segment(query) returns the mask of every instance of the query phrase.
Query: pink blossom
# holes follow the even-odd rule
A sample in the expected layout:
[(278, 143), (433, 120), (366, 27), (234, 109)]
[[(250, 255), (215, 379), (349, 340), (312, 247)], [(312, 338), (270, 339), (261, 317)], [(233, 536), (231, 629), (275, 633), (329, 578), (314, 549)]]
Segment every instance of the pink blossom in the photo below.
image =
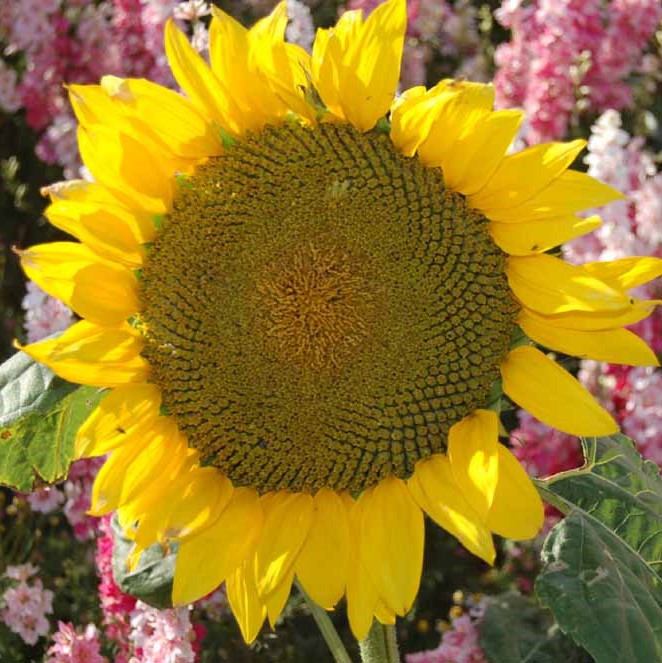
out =
[(33, 343), (59, 331), (63, 331), (73, 323), (73, 315), (70, 309), (58, 300), (48, 295), (34, 283), (29, 281), (26, 286), (27, 292), (22, 301), (22, 306), (25, 311), (25, 325), (28, 341)]
[(36, 571), (30, 564), (23, 567), (10, 567), (10, 576), (16, 576), (26, 578), (9, 586), (0, 599), (0, 618), (10, 630), (19, 635), (26, 644), (35, 645), (39, 638), (48, 633), (50, 626), (45, 614), (53, 613), (52, 604), (53, 594), (50, 590), (44, 589), (42, 582), (39, 578), (33, 580), (28, 584), (31, 575)]
[(63, 509), (65, 517), (73, 528), (75, 537), (81, 541), (90, 539), (95, 536), (99, 522), (98, 518), (87, 515), (90, 508), (92, 486), (95, 478), (104, 461), (104, 457), (79, 460), (72, 464), (67, 479), (63, 484), (63, 488), (66, 501)]
[(17, 79), (16, 72), (8, 66), (2, 58), (0, 58), (0, 109), (8, 113), (15, 113), (21, 106), (21, 100), (17, 90)]
[(644, 457), (662, 466), (662, 372), (652, 367), (635, 367), (628, 374), (630, 389), (625, 405), (623, 416), (623, 429), (626, 434), (635, 440), (638, 448)]
[(195, 654), (192, 643), (195, 638), (195, 633), (191, 625), (188, 609), (184, 608), (164, 610), (158, 610), (138, 601), (131, 616), (131, 633), (130, 637), (136, 652), (140, 652), (140, 656), (134, 656), (129, 663), (195, 663)]
[(624, 433), (633, 439), (639, 452), (647, 459), (654, 462), (662, 467), (662, 371), (653, 367), (628, 367), (604, 365), (597, 365), (603, 387), (601, 397), (608, 400)]
[(599, 46), (593, 55), (593, 64), (583, 82), (589, 89), (589, 96), (593, 106), (598, 109), (614, 108), (621, 109), (632, 105), (632, 88), (625, 79), (633, 71), (639, 69), (642, 61), (642, 50), (651, 38), (662, 17), (662, 4), (657, 0), (612, 0), (609, 7), (609, 22)]
[(632, 192), (630, 196), (635, 208), (635, 222), (638, 235), (644, 239), (649, 246), (654, 247), (656, 252), (662, 247), (662, 173), (652, 174), (652, 168), (645, 174), (652, 175), (643, 180), (638, 188)]
[(195, 603), (195, 607), (203, 610), (208, 618), (214, 621), (220, 621), (231, 613), (225, 589), (225, 585), (223, 585)]
[(454, 40), (449, 40), (447, 44), (442, 37), (442, 31), (445, 21), (451, 21), (454, 16), (452, 9), (445, 0), (419, 0), (417, 3), (411, 3), (408, 7), (408, 35), (417, 37), (424, 42), (436, 42), (443, 49), (448, 47), (452, 44)]
[(171, 15), (176, 4), (176, 0), (114, 0), (114, 11), (112, 22), (114, 42), (121, 48), (120, 58), (125, 69), (123, 74), (138, 77), (143, 77), (164, 85), (173, 86), (173, 81), (165, 55), (163, 38), (165, 22)]
[(287, 40), (291, 42), (299, 45), (309, 52), (311, 49), (315, 34), (310, 8), (300, 0), (287, 0), (287, 9), (289, 21), (286, 31)]
[(37, 156), (46, 163), (56, 163), (64, 166), (64, 176), (70, 179), (78, 175), (80, 167), (80, 161), (77, 143), (77, 122), (72, 112), (67, 109), (61, 113), (53, 117), (51, 122), (42, 135), (35, 149)]
[(89, 624), (82, 633), (78, 633), (76, 629), (72, 624), (59, 621), (57, 631), (53, 636), (53, 644), (48, 650), (48, 657), (44, 663), (108, 663), (107, 659), (100, 654), (100, 645), (97, 630), (93, 624)]
[(621, 109), (631, 104), (631, 90), (624, 80), (637, 66), (662, 14), (662, 7), (657, 0), (613, 0), (608, 4), (598, 0), (537, 0), (529, 4), (507, 0), (495, 14), (500, 23), (512, 30), (511, 42), (499, 46), (495, 54), (497, 104), (501, 107), (519, 106), (524, 108), (530, 120), (529, 142), (533, 143), (562, 137), (566, 132), (573, 114), (587, 107), (600, 111), (609, 108)]
[(477, 624), (482, 616), (482, 610), (478, 610), (474, 616), (466, 614), (453, 618), (450, 627), (443, 632), (440, 645), (434, 650), (405, 655), (406, 663), (488, 663), (483, 651), (479, 644), (479, 635)]
[(49, 486), (31, 493), (26, 496), (27, 501), (33, 511), (47, 514), (57, 510), (64, 501), (64, 494), (54, 486)]
[(5, 577), (9, 579), (25, 582), (39, 572), (39, 568), (30, 563), (18, 565), (11, 565), (7, 566), (4, 572)]
[(100, 581), (98, 590), (103, 617), (103, 624), (106, 637), (113, 641), (117, 648), (115, 663), (126, 663), (130, 657), (132, 648), (129, 637), (131, 630), (129, 618), (136, 605), (136, 599), (122, 592), (115, 582), (112, 569), (113, 541), (111, 523), (111, 515), (102, 517), (99, 524), (99, 534), (97, 540), (97, 549), (95, 560)]
[(417, 38), (407, 38), (404, 45), (401, 69), (401, 83), (403, 89), (425, 84), (427, 75), (427, 64), (432, 55), (432, 51), (429, 45), (421, 43)]
[(184, 0), (186, 1), (181, 1), (173, 8), (173, 15), (176, 19), (190, 22), (194, 22), (203, 17), (208, 16), (211, 12), (211, 8), (208, 2), (204, 0)]
[(20, 51), (34, 52), (42, 47), (34, 38), (36, 34), (45, 35), (49, 33), (49, 18), (59, 10), (59, 0), (5, 0), (1, 17), (3, 31), (7, 37), (8, 43), (5, 52), (10, 54)]
[(521, 410), (518, 414), (520, 426), (511, 433), (512, 452), (521, 462), (529, 474), (535, 477), (545, 477), (569, 469), (581, 466), (583, 461), (579, 439), (549, 427), (535, 419), (531, 414)]

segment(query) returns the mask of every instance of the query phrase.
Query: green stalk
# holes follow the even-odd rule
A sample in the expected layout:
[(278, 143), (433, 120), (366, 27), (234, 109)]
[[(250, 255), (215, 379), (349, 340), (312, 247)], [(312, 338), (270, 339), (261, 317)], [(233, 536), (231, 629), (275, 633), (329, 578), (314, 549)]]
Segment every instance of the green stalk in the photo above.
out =
[(297, 580), (296, 584), (298, 589), (304, 598), (314, 619), (317, 624), (334, 659), (335, 663), (353, 663), (346, 649), (326, 611), (316, 604), (306, 593)]
[(375, 620), (366, 638), (359, 643), (361, 655), (363, 663), (400, 663), (395, 626), (393, 625), (383, 625)]

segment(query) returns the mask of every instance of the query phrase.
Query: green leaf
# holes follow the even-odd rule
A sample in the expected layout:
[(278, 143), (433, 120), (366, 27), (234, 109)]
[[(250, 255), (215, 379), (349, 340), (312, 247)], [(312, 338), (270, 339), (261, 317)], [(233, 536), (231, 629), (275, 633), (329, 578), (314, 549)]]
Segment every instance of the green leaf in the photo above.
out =
[(132, 571), (128, 571), (127, 560), (134, 544), (126, 537), (115, 515), (111, 521), (114, 545), (113, 550), (113, 575), (118, 586), (124, 593), (129, 594), (154, 607), (163, 609), (172, 607), (171, 595), (175, 568), (177, 545), (173, 544), (167, 552), (158, 544), (152, 545), (141, 554), (138, 564)]
[(566, 663), (579, 663), (592, 660), (567, 638), (554, 623), (551, 614), (543, 609), (531, 599), (515, 593), (510, 593), (490, 598), (485, 612), (479, 623), (479, 643), (490, 663), (557, 663), (562, 660)]
[(590, 438), (582, 440), (586, 462), (584, 467), (537, 482), (544, 498), (568, 515), (549, 534), (542, 552), (543, 568), (536, 582), (536, 591), (540, 599), (553, 613), (560, 627), (589, 652), (598, 663), (636, 663), (662, 660), (662, 579), (659, 574), (662, 569), (662, 482), (658, 466), (639, 457), (631, 440), (621, 435), (602, 438)]
[(78, 387), (70, 385), (73, 390), (51, 404), (45, 398), (38, 408), (33, 408), (30, 413), (14, 421), (11, 426), (0, 429), (0, 483), (22, 492), (31, 492), (40, 483), (52, 483), (65, 478), (74, 456), (74, 442), (79, 427), (96, 405), (103, 394), (103, 390), (91, 387)]
[(7, 426), (21, 417), (35, 411), (44, 411), (50, 406), (75, 389), (76, 385), (71, 384), (57, 377), (45, 366), (36, 362), (23, 352), (18, 352), (0, 366), (0, 427)]

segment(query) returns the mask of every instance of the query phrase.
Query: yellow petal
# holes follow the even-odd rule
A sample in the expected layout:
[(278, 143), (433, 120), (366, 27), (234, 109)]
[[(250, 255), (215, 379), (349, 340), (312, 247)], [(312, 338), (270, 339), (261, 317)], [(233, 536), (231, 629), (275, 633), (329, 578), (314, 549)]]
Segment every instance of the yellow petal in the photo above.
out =
[(96, 125), (90, 128), (78, 127), (78, 144), (83, 162), (95, 178), (130, 208), (137, 207), (151, 214), (164, 214), (170, 210), (175, 185), (174, 170), (169, 170), (166, 163), (162, 162), (157, 154), (151, 153), (137, 140), (131, 136), (106, 126)]
[(103, 455), (125, 444), (139, 436), (154, 423), (159, 415), (161, 397), (159, 388), (151, 384), (120, 385), (103, 398), (99, 404), (80, 427), (76, 439), (76, 458), (91, 457)]
[(471, 195), (483, 187), (488, 182), (503, 159), (504, 155), (514, 139), (524, 117), (523, 112), (516, 110), (503, 110), (489, 113), (477, 121), (476, 125), (459, 136), (454, 146), (453, 157), (446, 160), (442, 166), (445, 184), (450, 189), (466, 195)]
[(374, 10), (364, 23), (359, 12), (346, 12), (330, 31), (318, 31), (313, 47), (312, 64), (312, 76), (315, 87), (330, 112), (365, 132), (373, 128), (379, 119), (385, 116), (395, 95), (399, 75), (406, 24), (406, 0), (387, 0)]
[(182, 161), (187, 162), (177, 156), (163, 136), (154, 131), (151, 125), (146, 122), (147, 116), (137, 116), (131, 113), (129, 109), (120, 102), (113, 99), (102, 85), (67, 85), (70, 102), (80, 124), (86, 130), (92, 131), (100, 127), (106, 127), (118, 132), (129, 136), (141, 144), (149, 152), (157, 157), (159, 162), (171, 162), (171, 170), (179, 170)]
[(273, 94), (266, 83), (249, 61), (250, 53), (249, 31), (230, 16), (215, 7), (209, 34), (209, 51), (212, 71), (232, 92), (234, 100), (242, 112), (241, 129), (256, 131), (262, 128), (269, 118), (275, 118), (282, 114), (283, 105)]
[(592, 275), (601, 280), (611, 287), (618, 289), (628, 290), (644, 284), (662, 275), (662, 258), (647, 256), (645, 257), (630, 257), (604, 262), (592, 262), (583, 264), (582, 267)]
[(423, 557), (424, 531), (423, 515), (411, 496), (404, 482), (393, 476), (382, 481), (373, 488), (363, 493), (359, 499), (361, 507), (361, 532), (360, 553), (364, 564), (381, 598), (387, 607), (400, 616), (404, 616), (411, 608), (419, 587)]
[(657, 305), (661, 304), (662, 300), (638, 300), (633, 298), (630, 306), (626, 309), (617, 313), (609, 312), (573, 312), (555, 315), (542, 315), (525, 307), (527, 314), (548, 326), (578, 330), (604, 330), (615, 329), (636, 323), (649, 316)]
[[(599, 207), (615, 200), (623, 199), (623, 195), (608, 185), (602, 183), (587, 174), (569, 170), (564, 172), (541, 191), (526, 201), (514, 207), (510, 205), (505, 196), (498, 206), (479, 206), (471, 195), (467, 198), (470, 206), (480, 210), (492, 221), (509, 223), (564, 216), (595, 207)], [(526, 179), (526, 172), (521, 176)]]
[(55, 242), (36, 246), (20, 252), (22, 266), (27, 276), (35, 282), (45, 291), (65, 303), (79, 315), (98, 325), (116, 325), (138, 312), (139, 306), (137, 280), (131, 272), (124, 268), (106, 263), (84, 246), (67, 242)]
[(535, 537), (541, 529), (544, 518), (544, 511), (542, 502), (538, 493), (530, 479), (519, 462), (506, 447), (500, 444), (498, 448), (499, 458), (499, 478), (493, 504), (487, 519), (487, 523), (491, 530), (503, 537), (518, 540), (525, 540)]
[[(397, 117), (398, 122), (402, 122), (404, 115), (397, 115), (397, 113), (401, 111), (401, 106), (406, 105), (415, 104), (420, 97), (428, 92), (425, 86), (420, 85), (406, 89), (393, 100), (390, 111), (391, 113), (391, 123), (393, 126)], [(438, 83), (436, 87), (448, 83), (450, 79), (444, 79)], [(391, 134), (392, 140), (394, 134)], [(403, 131), (402, 133), (407, 133)]]
[(234, 100), (242, 112), (240, 120), (242, 130), (258, 130), (267, 123), (286, 116), (291, 111), (313, 120), (316, 112), (305, 100), (304, 92), (309, 86), (309, 55), (297, 45), (286, 43), (284, 39), (287, 22), (286, 4), (281, 1), (268, 16), (259, 21), (249, 30), (218, 8), (212, 8), (213, 17), (210, 29), (210, 59), (213, 72), (232, 92)]
[(606, 436), (618, 432), (618, 425), (573, 376), (537, 349), (529, 346), (521, 346), (510, 351), (501, 367), (504, 391), (509, 398), (544, 423), (572, 435), (585, 436)]
[(378, 601), (378, 602), (375, 608), (375, 616), (381, 624), (391, 625), (395, 624), (396, 620), (396, 616), (394, 612), (389, 609), (382, 601)]
[[(212, 19), (209, 29), (209, 56), (211, 68), (217, 78), (225, 81), (235, 93), (235, 97), (241, 100), (246, 95), (251, 95), (249, 82), (241, 78), (241, 74), (247, 74), (249, 49), (248, 30), (231, 16), (217, 7), (212, 7)], [(233, 62), (237, 64), (236, 68), (232, 66)], [(250, 107), (250, 101), (245, 105)]]
[(44, 213), (52, 225), (74, 236), (100, 256), (132, 268), (141, 266), (144, 258), (144, 250), (141, 245), (154, 239), (156, 232), (154, 225), (149, 215), (141, 215), (121, 207), (65, 200), (57, 200), (46, 209)]
[(163, 523), (169, 518), (172, 501), (171, 487), (183, 477), (199, 466), (200, 457), (198, 452), (192, 449), (185, 449), (184, 453), (173, 461), (164, 465), (158, 482), (119, 507), (117, 511), (119, 521), (123, 528), (131, 533), (131, 537), (135, 542), (137, 549), (141, 551), (158, 542), (158, 532), (163, 530)]
[(229, 604), (240, 628), (244, 640), (249, 644), (255, 640), (261, 628), (267, 613), (266, 605), (259, 597), (253, 572), (252, 560), (248, 559), (241, 564), (228, 576), (226, 585)]
[(291, 111), (311, 123), (316, 119), (317, 111), (306, 99), (310, 85), (310, 55), (298, 45), (287, 43), (280, 39), (274, 42), (260, 41), (252, 45), (252, 54), (260, 73), (275, 96), (280, 100), (282, 109), (278, 114), (285, 116)]
[(144, 79), (124, 79), (113, 76), (104, 76), (101, 80), (101, 86), (107, 95), (122, 112), (130, 116), (133, 122), (141, 120), (140, 126), (146, 128), (156, 136), (175, 154), (188, 159), (198, 159), (221, 154), (223, 147), (218, 131), (211, 121), (193, 107), (191, 103), (178, 93)]
[(488, 563), (493, 565), (496, 554), (490, 532), (478, 514), (471, 506), (454, 480), (450, 462), (446, 456), (436, 454), (417, 463), (414, 474), (408, 481), (408, 489), (419, 506), (439, 525), (455, 537), (468, 550)]
[(233, 494), (233, 486), (229, 479), (217, 469), (213, 467), (197, 467), (179, 477), (169, 488), (174, 498), (169, 504), (168, 515), (162, 522), (157, 534), (160, 541), (165, 544), (172, 540), (184, 540), (196, 535), (212, 525), (228, 504)]
[(250, 28), (249, 33), (250, 37), (256, 40), (272, 39), (284, 39), (286, 27), (288, 22), (287, 9), (287, 4), (285, 0), (282, 0), (275, 5), (270, 14), (260, 19)]
[(200, 55), (194, 50), (186, 36), (177, 27), (172, 19), (168, 19), (165, 30), (165, 50), (173, 74), (177, 82), (196, 108), (200, 111), (203, 116), (210, 118), (228, 131), (235, 134), (239, 134), (239, 125), (237, 121), (240, 115), (237, 108), (223, 82), (220, 81), (208, 67)]
[(98, 517), (115, 510), (123, 504), (129, 503), (141, 493), (158, 484), (160, 476), (168, 465), (177, 463), (185, 455), (186, 447), (185, 441), (179, 433), (174, 422), (162, 417), (152, 425), (142, 444), (123, 446), (112, 452), (97, 475), (93, 487), (90, 513)]
[(447, 102), (455, 94), (454, 89), (455, 82), (451, 80), (443, 80), (431, 89), (427, 91), (421, 86), (406, 91), (393, 101), (391, 108), (391, 125), (390, 136), (391, 140), (401, 153), (407, 156), (413, 156), (420, 144), (427, 139), (431, 128)]
[(524, 257), (510, 257), (507, 262), (506, 271), (510, 288), (519, 300), (528, 308), (546, 315), (583, 311), (590, 312), (619, 313), (628, 309), (633, 301), (622, 290), (615, 290), (590, 274), (581, 267), (568, 264), (562, 260), (546, 254), (536, 256)]
[(391, 123), (391, 139), (403, 154), (410, 157), (418, 150), (422, 162), (428, 166), (442, 166), (445, 185), (450, 189), (464, 193), (480, 187), (496, 168), (513, 139), (522, 118), (521, 111), (509, 111), (490, 112), (493, 101), (493, 87), (482, 84), (448, 80), (442, 81), (427, 92), (416, 89), (407, 92), (392, 104)]
[(73, 278), (73, 290), (70, 301), (71, 308), (82, 317), (101, 325), (115, 325), (138, 313), (140, 306), (138, 295), (138, 281), (132, 273), (125, 269), (118, 269), (102, 264), (91, 264), (78, 271)]
[(361, 526), (361, 505), (348, 497), (345, 493), (342, 497), (348, 511), (350, 519), (350, 546), (346, 593), (348, 618), (352, 632), (357, 640), (364, 640), (373, 622), (373, 615), (379, 600), (377, 590), (366, 569), (360, 554)]
[(624, 329), (618, 329), (599, 331), (581, 331), (558, 327), (545, 324), (544, 318), (532, 316), (524, 310), (518, 316), (518, 323), (529, 337), (544, 347), (581, 358), (637, 366), (658, 366), (659, 362), (653, 351), (644, 341), (631, 331)]
[(484, 187), (478, 192), (471, 196), (470, 205), (479, 209), (508, 208), (518, 206), (542, 191), (569, 167), (586, 144), (585, 140), (576, 140), (566, 143), (555, 142), (536, 145), (505, 157)]
[(596, 215), (586, 218), (580, 218), (574, 215), (514, 223), (506, 223), (490, 222), (489, 231), (496, 244), (506, 253), (516, 256), (525, 256), (538, 254), (560, 245), (591, 232), (598, 228), (602, 223), (600, 217)]
[(34, 359), (46, 365), (59, 376), (71, 382), (100, 387), (115, 387), (123, 384), (143, 382), (147, 379), (148, 365), (140, 355), (143, 342), (139, 334), (126, 325), (119, 326), (114, 328), (100, 327), (83, 320), (73, 325), (59, 337), (25, 346), (16, 345)]
[[(332, 40), (333, 33), (331, 29), (318, 29), (312, 46), (311, 65), (311, 79), (316, 82), (318, 89), (320, 84), (325, 86), (326, 107), (335, 109), (337, 113), (343, 113), (339, 107), (338, 96), (337, 69), (334, 61), (340, 57), (338, 42)], [(362, 23), (361, 13), (355, 10), (351, 10), (343, 13), (338, 22), (346, 21), (351, 17)], [(332, 48), (336, 53), (333, 61), (327, 54)]]
[(265, 519), (262, 536), (255, 555), (255, 569), (258, 591), (262, 597), (274, 591), (291, 570), (307, 536), (313, 515), (313, 500), (310, 495), (303, 493), (292, 493), (283, 491), (274, 494), (264, 505), (265, 511)]
[(448, 456), (455, 482), (467, 500), (484, 521), (492, 503), (498, 479), (498, 454), (497, 456), (499, 423), (495, 412), (479, 409), (450, 428), (448, 439)]
[(470, 137), (485, 118), (489, 116), (494, 102), (494, 89), (492, 85), (452, 80), (445, 82), (446, 86), (438, 97), (439, 107), (435, 109), (435, 120), (429, 131), (427, 138), (418, 146), (418, 154), (421, 161), (426, 166), (448, 168), (456, 153), (456, 145), (460, 137)]
[(212, 525), (195, 536), (181, 542), (178, 550), (173, 587), (173, 603), (178, 606), (189, 604), (214, 590), (253, 554), (262, 529), (263, 515), (259, 498), (256, 492), (247, 488), (236, 488), (229, 503)]
[(267, 615), (270, 626), (274, 629), (277, 621), (285, 606), (290, 595), (295, 572), (291, 571), (275, 590), (270, 594), (264, 598), (267, 610)]
[[(91, 182), (86, 180), (74, 179), (54, 183), (54, 184), (44, 187), (40, 190), (41, 194), (50, 198), (52, 202), (65, 201), (93, 204), (99, 206), (106, 206), (113, 207), (123, 206), (122, 199), (119, 198), (104, 186), (97, 182)], [(135, 212), (136, 208), (129, 208)]]
[[(115, 510), (120, 505), (120, 497), (122, 493), (122, 477), (125, 471), (133, 462), (140, 452), (140, 445), (131, 445), (118, 448), (112, 452), (97, 474), (92, 487), (92, 502), (89, 513), (94, 516), (101, 516)], [(157, 431), (153, 437), (160, 440), (159, 434)]]
[[(349, 526), (347, 510), (341, 498), (331, 489), (323, 488), (314, 497), (314, 513), (308, 536), (302, 548), (295, 565), (295, 571), (304, 589), (317, 604), (328, 610), (332, 609), (344, 593), (347, 580), (347, 572), (349, 560)], [(324, 573), (320, 573), (320, 569), (324, 569)]]
[(81, 85), (71, 84), (66, 86), (71, 106), (80, 125), (87, 127), (99, 124), (103, 124), (117, 128), (121, 127), (126, 128), (127, 124), (120, 111), (112, 102), (101, 86), (97, 85)]

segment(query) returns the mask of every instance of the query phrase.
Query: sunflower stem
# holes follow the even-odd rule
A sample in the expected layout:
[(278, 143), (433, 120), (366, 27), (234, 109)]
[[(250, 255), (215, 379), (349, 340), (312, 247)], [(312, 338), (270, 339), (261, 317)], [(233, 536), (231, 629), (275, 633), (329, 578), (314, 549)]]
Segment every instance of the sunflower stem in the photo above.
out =
[(361, 656), (363, 663), (400, 663), (399, 651), (397, 643), (396, 630), (394, 625), (383, 625), (375, 620), (366, 638), (359, 643)]
[(303, 589), (298, 581), (296, 581), (297, 588), (304, 598), (312, 615), (320, 630), (328, 647), (332, 654), (335, 663), (353, 663), (330, 618), (325, 610), (316, 604), (307, 594)]

